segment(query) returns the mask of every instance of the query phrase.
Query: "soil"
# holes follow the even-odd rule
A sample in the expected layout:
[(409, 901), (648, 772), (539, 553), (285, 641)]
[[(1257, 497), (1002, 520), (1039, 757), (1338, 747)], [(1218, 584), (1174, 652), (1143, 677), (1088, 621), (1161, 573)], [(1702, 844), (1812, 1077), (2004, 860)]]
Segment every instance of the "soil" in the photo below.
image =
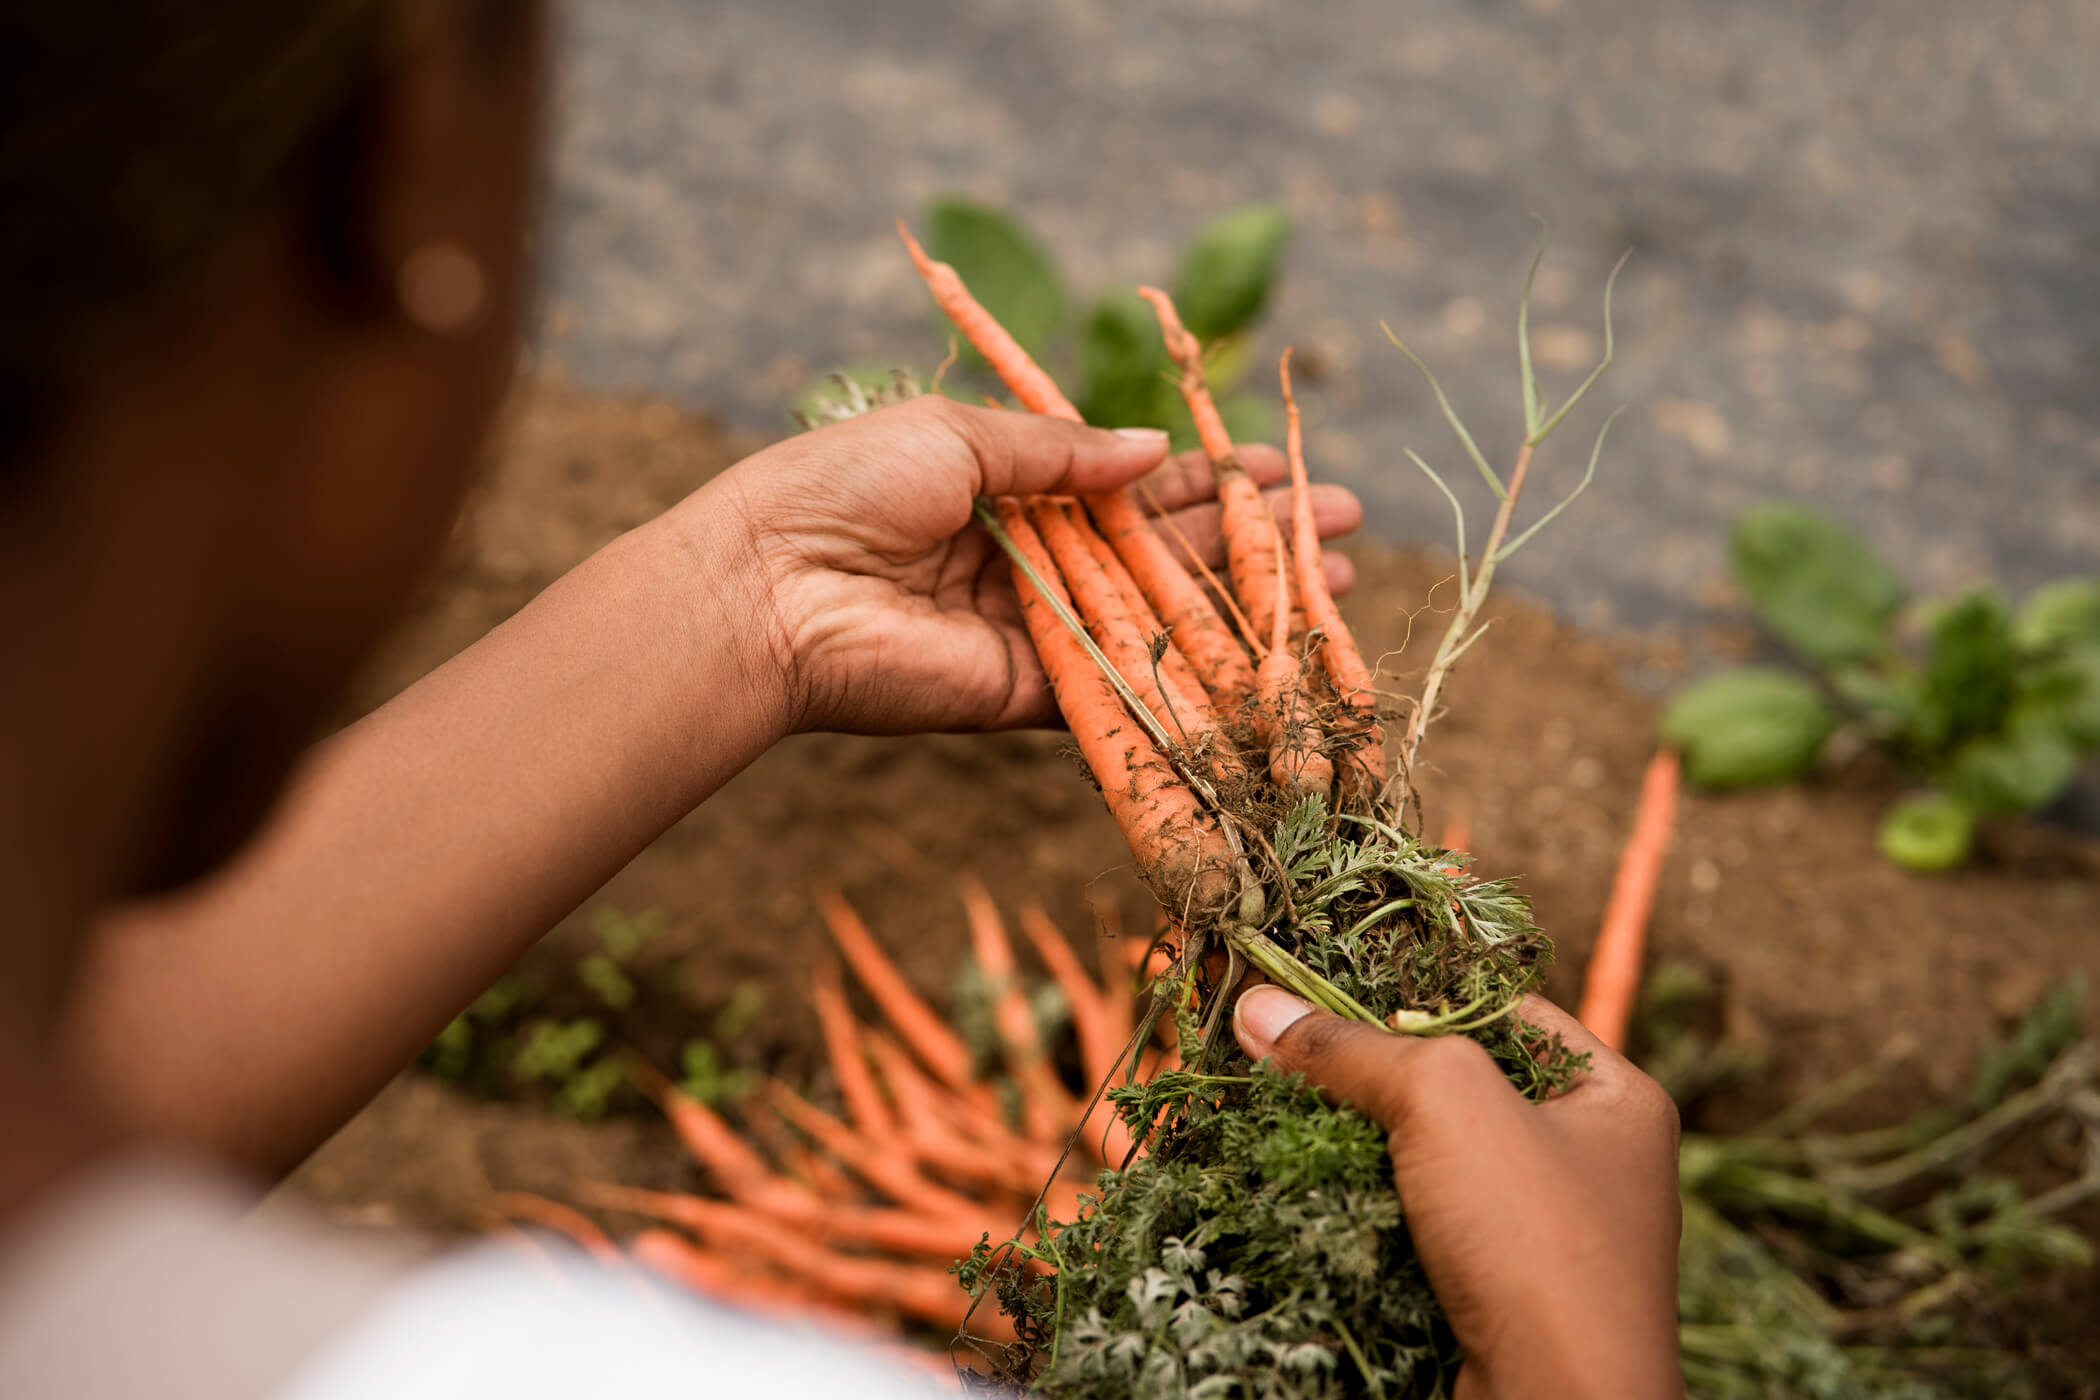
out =
[[(1653, 956), (1697, 965), (1720, 985), (1724, 1033), (1765, 1056), (1763, 1073), (1694, 1110), (1693, 1126), (1736, 1129), (1893, 1046), (1901, 1060), (1881, 1089), (1846, 1112), (1857, 1125), (1885, 1122), (1962, 1089), (1979, 1042), (2001, 1031), (2045, 988), (2073, 971), (2100, 983), (2100, 845), (2038, 826), (1996, 830), (1973, 868), (1937, 879), (1902, 874), (1874, 854), (1874, 818), (1901, 781), (1866, 757), (1812, 785), (1728, 798), (1687, 795), (1655, 914)], [(820, 881), (840, 885), (928, 996), (946, 1000), (966, 942), (951, 877), (973, 867), (1006, 909), (1033, 897), (1073, 931), (1112, 907), (1130, 929), (1152, 926), (1119, 837), (1057, 734), (879, 739), (810, 734), (781, 744), (643, 853), (525, 960), (558, 969), (590, 948), (589, 911), (662, 909), (669, 925), (648, 956), (673, 971), (696, 1028), (744, 981), (766, 988), (764, 1008), (737, 1053), (796, 1081), (822, 1080), (815, 1027), (799, 995), (803, 971), (826, 944), (809, 896)], [(1491, 634), (1470, 653), (1426, 748), (1425, 813), (1431, 830), (1463, 818), (1483, 871), (1518, 874), (1561, 953), (1551, 991), (1571, 999), (1652, 744), (1655, 694), (1688, 668), (1679, 642), (1580, 632), (1521, 599), (1503, 599)], [(758, 443), (670, 405), (545, 384), (523, 397), (507, 446), (418, 613), (369, 672), (356, 704), (375, 705), (481, 635), (593, 549), (682, 496)], [(317, 1154), (287, 1187), (345, 1221), (443, 1232), (472, 1226), (477, 1204), (494, 1188), (564, 1194), (581, 1177), (657, 1185), (691, 1178), (667, 1130), (647, 1115), (579, 1125), (524, 1104), (477, 1101), (410, 1074)], [(1403, 674), (1428, 651), (1453, 588), (1448, 560), (1355, 547), (1360, 582), (1344, 606), (1367, 649), (1400, 653), (1390, 668)], [(2089, 1283), (2058, 1290), (2056, 1344), (2072, 1345), (2098, 1299)]]

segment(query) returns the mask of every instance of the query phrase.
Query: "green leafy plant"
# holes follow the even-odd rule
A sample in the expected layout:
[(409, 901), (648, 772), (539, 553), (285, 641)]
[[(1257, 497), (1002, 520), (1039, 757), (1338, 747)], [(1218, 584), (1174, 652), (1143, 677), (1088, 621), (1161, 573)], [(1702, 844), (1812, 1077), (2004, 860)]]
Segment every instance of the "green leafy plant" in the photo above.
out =
[(2100, 579), (2066, 579), (2036, 590), (2017, 610), (1993, 587), (1906, 607), (1906, 590), (1896, 571), (1845, 525), (1806, 505), (1772, 502), (1747, 511), (1733, 526), (1730, 551), (1736, 579), (1758, 618), (1814, 672), (1753, 666), (1709, 676), (1680, 693), (1662, 718), (1662, 737), (1684, 753), (1688, 777), (1706, 787), (1736, 788), (1789, 780), (1810, 771), (1833, 733), (1847, 727), (1879, 746), (1918, 778), (1926, 790), (1892, 805), (1877, 837), (1887, 859), (1916, 870), (1944, 870), (1965, 862), (1982, 822), (2047, 806), (2071, 783), (2082, 757), (2100, 747)]
[[(1154, 312), (1128, 288), (1107, 293), (1083, 308), (1074, 307), (1059, 267), (1039, 239), (1010, 215), (964, 198), (948, 197), (933, 200), (921, 222), (926, 249), (933, 257), (953, 265), (980, 300), (1035, 358), (1081, 388), (1077, 404), (1088, 421), (1106, 427), (1146, 426), (1167, 429), (1183, 447), (1195, 444), (1193, 425), (1176, 386)], [(1226, 424), (1237, 440), (1256, 441), (1273, 436), (1274, 417), (1265, 399), (1237, 388), (1251, 364), (1246, 338), (1269, 304), (1291, 232), (1289, 215), (1271, 204), (1253, 204), (1226, 212), (1205, 225), (1182, 252), (1172, 289), (1187, 328), (1213, 349), (1206, 372)], [(976, 353), (964, 347), (944, 389), (970, 401), (997, 388)], [(845, 377), (876, 404), (896, 395), (894, 374), (883, 372), (848, 371)], [(797, 414), (804, 421), (820, 421), (831, 390), (820, 384), (798, 399)], [(953, 333), (948, 321), (936, 313), (944, 340)]]

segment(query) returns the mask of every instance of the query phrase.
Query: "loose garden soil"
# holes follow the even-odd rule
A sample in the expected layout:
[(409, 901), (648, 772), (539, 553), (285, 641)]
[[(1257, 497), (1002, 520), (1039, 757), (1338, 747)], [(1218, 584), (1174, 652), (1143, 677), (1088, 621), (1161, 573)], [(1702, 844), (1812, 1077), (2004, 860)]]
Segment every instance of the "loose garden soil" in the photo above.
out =
[[(1875, 856), (1873, 822), (1901, 778), (1863, 757), (1811, 786), (1726, 798), (1686, 797), (1651, 933), (1653, 957), (1696, 965), (1721, 987), (1720, 1030), (1765, 1058), (1761, 1073), (1693, 1109), (1692, 1126), (1738, 1130), (1845, 1070), (1895, 1050), (1896, 1070), (1838, 1121), (1870, 1126), (1961, 1092), (1976, 1048), (2057, 979), (2078, 970), (2100, 987), (2100, 845), (2038, 826), (1995, 831), (1975, 868), (1939, 879), (1903, 874)], [(669, 926), (648, 957), (675, 969), (691, 1022), (642, 1028), (638, 1048), (663, 1060), (745, 981), (765, 987), (764, 1010), (735, 1051), (744, 1062), (823, 1087), (818, 1031), (799, 994), (805, 969), (828, 946), (809, 897), (817, 881), (838, 883), (929, 997), (947, 999), (967, 943), (950, 878), (971, 865), (1008, 910), (1032, 897), (1075, 932), (1112, 906), (1131, 930), (1152, 926), (1120, 837), (1058, 734), (882, 739), (810, 734), (781, 744), (647, 850), (525, 959), (527, 967), (566, 968), (588, 947), (591, 909), (664, 910)], [(1462, 816), (1484, 871), (1518, 874), (1560, 951), (1551, 991), (1570, 1001), (1653, 742), (1654, 692), (1687, 672), (1680, 644), (1579, 632), (1521, 600), (1503, 599), (1493, 631), (1468, 656), (1426, 747), (1425, 812), (1432, 831)], [(663, 403), (594, 394), (550, 383), (523, 395), (505, 448), (419, 611), (365, 678), (356, 707), (375, 705), (487, 631), (590, 551), (684, 496), (759, 442)], [(308, 1163), (287, 1189), (344, 1221), (441, 1233), (466, 1228), (491, 1190), (528, 1189), (562, 1197), (582, 1177), (645, 1185), (689, 1184), (696, 1175), (666, 1128), (646, 1114), (581, 1125), (529, 1104), (473, 1100), (425, 1077), (407, 1075)], [(1360, 583), (1343, 604), (1368, 654), (1390, 652), (1389, 674), (1423, 665), (1455, 586), (1449, 559), (1353, 543)], [(2007, 1338), (2067, 1365), (2100, 1368), (2076, 1319), (2100, 1310), (2091, 1280), (2056, 1286), (2042, 1320), (2012, 1327)], [(1582, 532), (1580, 506), (1557, 528)]]

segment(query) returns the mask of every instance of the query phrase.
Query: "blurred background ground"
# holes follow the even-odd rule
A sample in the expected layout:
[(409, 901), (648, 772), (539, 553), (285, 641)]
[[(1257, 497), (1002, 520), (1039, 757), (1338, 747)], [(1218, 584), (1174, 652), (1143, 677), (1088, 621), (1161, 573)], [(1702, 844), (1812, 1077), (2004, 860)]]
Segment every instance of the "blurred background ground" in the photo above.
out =
[(1542, 368), (1566, 385), (1599, 351), (1599, 290), (1615, 257), (1634, 250), (1619, 290), (1620, 366), (1547, 463), (1563, 489), (1581, 472), (1585, 431), (1614, 403), (1632, 404), (1585, 509), (1517, 562), (1516, 580), (1581, 622), (1686, 625), (1725, 607), (1720, 528), (1741, 505), (1772, 494), (1810, 494), (1856, 523), (1923, 588), (1949, 588), (1993, 571), (2016, 588), (2092, 565), (2100, 545), (2100, 103), (2093, 100), (2100, 8), (2084, 0), (1965, 5), (1953, 0), (1413, 0), (1406, 4), (1070, 0), (696, 5), (687, 0), (593, 0), (570, 7), (544, 350), (583, 383), (654, 391), (772, 432), (808, 375), (844, 362), (931, 364), (939, 349), (890, 225), (941, 192), (1002, 204), (1039, 231), (1087, 292), (1168, 275), (1174, 251), (1205, 218), (1246, 200), (1279, 200), (1299, 221), (1265, 348), (1293, 341), (1330, 371), (1307, 403), (1316, 468), (1365, 494), (1377, 538), (1402, 544), (1447, 539), (1446, 510), (1399, 455), (1410, 444), (1448, 468), (1461, 462), (1421, 385), (1379, 335), (1386, 318), (1435, 364), (1493, 458), (1507, 461), (1517, 427), (1513, 311), (1538, 212), (1556, 229), (1534, 313)]

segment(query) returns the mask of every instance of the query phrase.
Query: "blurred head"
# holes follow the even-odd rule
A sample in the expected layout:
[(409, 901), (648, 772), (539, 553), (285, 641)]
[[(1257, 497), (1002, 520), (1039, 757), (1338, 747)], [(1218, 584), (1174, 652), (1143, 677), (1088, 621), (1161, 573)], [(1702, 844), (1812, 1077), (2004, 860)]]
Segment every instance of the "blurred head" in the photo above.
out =
[(45, 826), (102, 851), (104, 893), (163, 887), (205, 872), (246, 838), (362, 656), (397, 613), (448, 531), (513, 368), (522, 315), (543, 81), (544, 15), (537, 0), (70, 0), (6, 5), (0, 20), (0, 668), (13, 692), (0, 701), (0, 780), (43, 793)]

